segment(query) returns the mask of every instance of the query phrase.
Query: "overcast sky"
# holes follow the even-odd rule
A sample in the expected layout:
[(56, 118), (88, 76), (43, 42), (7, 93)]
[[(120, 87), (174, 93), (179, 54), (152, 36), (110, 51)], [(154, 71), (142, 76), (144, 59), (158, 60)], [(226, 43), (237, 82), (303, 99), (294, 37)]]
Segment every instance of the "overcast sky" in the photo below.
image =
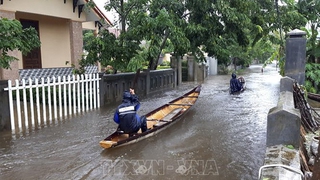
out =
[(106, 3), (107, 0), (94, 0), (95, 4), (103, 11), (105, 11), (104, 7), (103, 9), (105, 3)]
[(104, 9), (104, 7), (105, 3), (109, 0), (94, 0), (94, 1), (99, 8), (104, 14), (105, 12), (105, 14), (109, 20), (113, 23), (114, 23), (114, 18), (115, 20), (114, 13), (108, 12)]

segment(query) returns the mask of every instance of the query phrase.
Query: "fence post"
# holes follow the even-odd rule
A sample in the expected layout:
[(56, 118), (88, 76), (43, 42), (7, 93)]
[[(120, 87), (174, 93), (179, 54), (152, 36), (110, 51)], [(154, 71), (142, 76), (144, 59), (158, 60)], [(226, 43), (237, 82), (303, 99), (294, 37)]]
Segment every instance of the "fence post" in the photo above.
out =
[[(170, 54), (172, 55), (171, 58), (171, 64), (170, 62), (171, 67), (174, 71), (174, 80), (173, 78), (174, 83), (174, 87), (179, 86), (182, 82), (182, 68), (181, 57), (179, 57), (177, 58), (174, 54)], [(177, 61), (179, 61), (178, 58), (180, 58), (180, 62)]]
[(0, 80), (0, 131), (5, 130), (3, 129), (9, 130), (11, 129), (10, 114), (9, 106), (8, 91), (4, 91), (4, 87), (5, 89), (8, 85), (8, 81), (6, 80)]
[(198, 66), (196, 62), (195, 63), (195, 59), (194, 56), (190, 55), (187, 56), (188, 68), (188, 81), (197, 81), (197, 68)]

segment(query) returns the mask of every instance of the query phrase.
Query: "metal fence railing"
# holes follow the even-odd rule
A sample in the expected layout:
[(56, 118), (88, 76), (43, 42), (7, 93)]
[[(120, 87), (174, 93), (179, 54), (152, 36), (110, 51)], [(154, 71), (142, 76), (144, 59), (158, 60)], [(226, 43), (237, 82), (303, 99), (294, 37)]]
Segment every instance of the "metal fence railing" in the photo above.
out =
[(8, 82), (8, 87), (3, 90), (8, 91), (9, 97), (9, 103), (11, 124), (12, 130), (17, 128), (30, 127), (30, 126), (35, 127), (50, 123), (55, 120), (67, 117), (68, 116), (100, 107), (100, 96), (99, 83), (100, 79), (98, 74), (87, 74), (83, 75), (75, 75), (41, 78), (31, 79), (19, 81), (20, 80), (15, 80), (14, 86), (10, 80)]

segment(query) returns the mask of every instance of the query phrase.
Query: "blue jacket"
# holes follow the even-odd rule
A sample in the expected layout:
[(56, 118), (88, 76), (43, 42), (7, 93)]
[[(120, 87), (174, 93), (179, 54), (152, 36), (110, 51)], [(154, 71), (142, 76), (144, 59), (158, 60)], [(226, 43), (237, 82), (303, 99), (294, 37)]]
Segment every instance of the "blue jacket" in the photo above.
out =
[(131, 92), (125, 91), (123, 95), (123, 99), (122, 102), (117, 108), (114, 114), (114, 120), (119, 126), (120, 130), (121, 130), (127, 133), (135, 132), (139, 130), (140, 126), (140, 118), (137, 113), (137, 112), (140, 107), (140, 103), (137, 95), (133, 95), (129, 93)]
[(240, 91), (242, 89), (242, 85), (240, 81), (237, 79), (235, 74), (233, 72), (232, 77), (232, 79), (230, 81), (230, 92), (232, 93)]

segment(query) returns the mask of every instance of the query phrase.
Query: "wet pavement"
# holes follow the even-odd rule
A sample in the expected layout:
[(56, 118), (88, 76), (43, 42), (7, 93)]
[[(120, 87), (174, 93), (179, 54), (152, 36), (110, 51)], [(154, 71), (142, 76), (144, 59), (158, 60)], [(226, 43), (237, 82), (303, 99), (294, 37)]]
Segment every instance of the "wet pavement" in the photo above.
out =
[[(261, 65), (252, 65), (242, 74), (247, 82), (247, 89), (241, 95), (229, 95), (228, 91), (230, 75), (209, 76), (202, 84), (202, 89), (199, 99), (186, 116), (169, 128), (154, 136), (134, 144), (113, 149), (105, 150), (99, 146), (99, 142), (115, 130), (116, 126), (112, 119), (116, 105), (107, 106), (69, 119), (61, 120), (39, 129), (31, 129), (26, 132), (14, 134), (10, 132), (0, 132), (0, 179), (10, 180), (49, 179), (55, 180), (60, 179), (147, 179), (166, 179), (170, 180), (181, 179), (241, 180), (257, 179), (259, 167), (263, 165), (265, 152), (267, 116), (269, 109), (276, 106), (278, 100), (280, 77), (277, 72), (276, 68), (273, 64), (267, 66), (261, 74)], [(184, 83), (177, 89), (150, 97), (141, 99), (141, 106), (139, 114), (144, 114), (174, 99), (198, 84), (193, 83)]]

